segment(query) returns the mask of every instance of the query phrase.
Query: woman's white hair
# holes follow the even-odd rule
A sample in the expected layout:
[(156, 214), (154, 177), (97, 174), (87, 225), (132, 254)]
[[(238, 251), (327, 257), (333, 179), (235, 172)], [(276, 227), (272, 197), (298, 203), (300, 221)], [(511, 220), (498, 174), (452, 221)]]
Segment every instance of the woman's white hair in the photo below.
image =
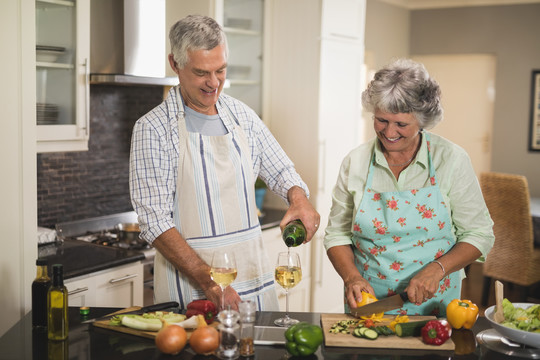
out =
[(373, 113), (377, 110), (389, 113), (412, 113), (418, 122), (421, 129), (431, 129), (443, 119), (443, 110), (440, 99), (441, 91), (437, 82), (431, 78), (423, 64), (407, 59), (398, 59), (376, 72), (374, 78), (362, 94), (362, 103), (365, 109)]

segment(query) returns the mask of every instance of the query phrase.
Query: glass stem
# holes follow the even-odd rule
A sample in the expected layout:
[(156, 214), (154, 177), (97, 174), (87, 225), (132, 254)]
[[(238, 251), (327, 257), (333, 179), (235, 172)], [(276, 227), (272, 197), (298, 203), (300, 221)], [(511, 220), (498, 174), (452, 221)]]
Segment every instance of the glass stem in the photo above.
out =
[(289, 300), (288, 289), (286, 289), (286, 314), (286, 318), (289, 318)]

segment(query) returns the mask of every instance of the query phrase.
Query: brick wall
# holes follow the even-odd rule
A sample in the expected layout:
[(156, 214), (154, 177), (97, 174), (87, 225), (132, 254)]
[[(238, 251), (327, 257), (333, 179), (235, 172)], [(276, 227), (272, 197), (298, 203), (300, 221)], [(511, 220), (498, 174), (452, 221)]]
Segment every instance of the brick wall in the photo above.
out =
[(135, 121), (162, 101), (163, 88), (158, 86), (130, 86), (92, 85), (90, 100), (90, 128), (89, 151), (78, 152), (45, 153), (37, 155), (38, 215), (38, 225), (52, 228), (56, 223), (112, 214), (133, 210), (129, 195), (128, 175), (131, 132)]

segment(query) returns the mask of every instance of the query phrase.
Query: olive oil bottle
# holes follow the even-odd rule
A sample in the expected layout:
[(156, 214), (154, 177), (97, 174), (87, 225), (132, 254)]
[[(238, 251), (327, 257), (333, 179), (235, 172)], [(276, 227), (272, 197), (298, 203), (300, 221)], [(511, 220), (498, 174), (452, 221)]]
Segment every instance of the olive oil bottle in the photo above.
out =
[(37, 272), (36, 277), (32, 284), (32, 324), (34, 329), (45, 330), (47, 327), (47, 315), (48, 317), (47, 298), (48, 291), (51, 284), (51, 280), (48, 275), (47, 266), (49, 262), (45, 259), (38, 259), (36, 260)]
[(282, 237), (287, 247), (296, 247), (300, 245), (305, 241), (306, 237), (306, 230), (302, 222), (298, 219), (292, 221), (286, 225), (282, 233)]
[(52, 285), (49, 289), (47, 298), (48, 310), (48, 340), (65, 340), (68, 336), (68, 317), (67, 313), (68, 305), (68, 293), (66, 288), (63, 283), (63, 266), (60, 264), (54, 264), (52, 270), (53, 270), (52, 274), (53, 276)]

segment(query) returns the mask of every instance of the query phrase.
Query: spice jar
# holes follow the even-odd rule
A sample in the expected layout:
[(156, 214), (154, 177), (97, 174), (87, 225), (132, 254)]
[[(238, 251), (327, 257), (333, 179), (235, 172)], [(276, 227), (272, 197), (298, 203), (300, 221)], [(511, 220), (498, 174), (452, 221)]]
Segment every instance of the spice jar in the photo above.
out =
[(254, 356), (254, 325), (256, 314), (256, 303), (250, 300), (243, 301), (239, 304), (240, 318), (240, 355), (244, 357)]
[(234, 310), (223, 310), (217, 315), (220, 322), (218, 327), (220, 334), (220, 343), (217, 354), (220, 359), (237, 359), (239, 356), (239, 351), (238, 347), (240, 332), (240, 327), (238, 323), (240, 316), (238, 312)]

